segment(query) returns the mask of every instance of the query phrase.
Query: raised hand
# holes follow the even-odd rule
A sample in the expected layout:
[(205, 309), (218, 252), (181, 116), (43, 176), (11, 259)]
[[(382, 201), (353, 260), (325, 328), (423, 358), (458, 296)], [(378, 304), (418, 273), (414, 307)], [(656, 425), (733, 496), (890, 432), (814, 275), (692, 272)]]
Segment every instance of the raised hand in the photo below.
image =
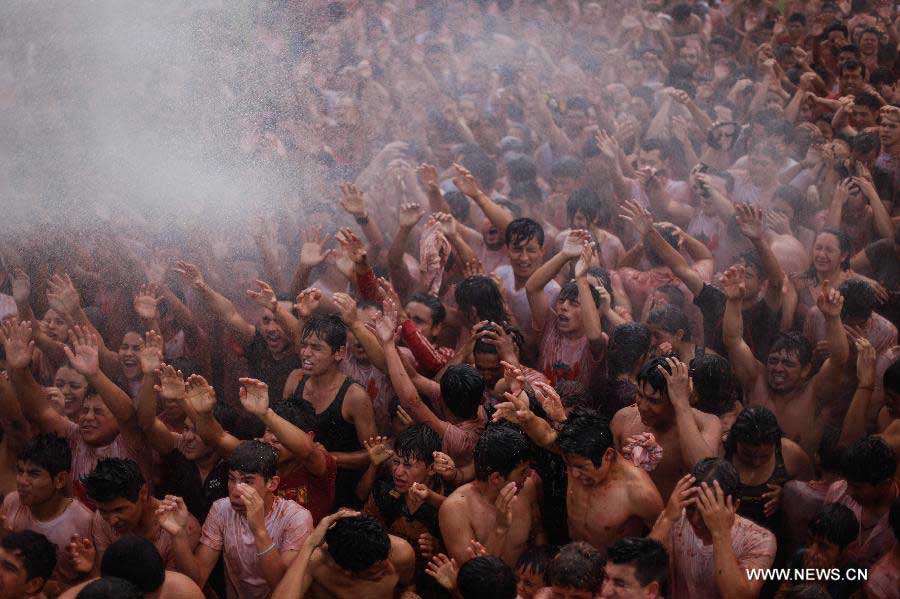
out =
[(425, 214), (424, 208), (420, 204), (413, 202), (409, 203), (400, 204), (399, 215), (399, 223), (401, 227), (407, 228), (411, 228), (417, 224)]
[(763, 231), (763, 214), (761, 209), (745, 204), (736, 203), (734, 206), (736, 213), (736, 220), (743, 235), (752, 240), (761, 239)]
[(784, 213), (773, 210), (770, 210), (766, 215), (767, 224), (771, 230), (781, 235), (793, 235), (790, 219)]
[(505, 392), (503, 397), (506, 401), (498, 403), (495, 407), (495, 411), (492, 417), (494, 422), (504, 419), (515, 424), (519, 424), (529, 418), (532, 414), (527, 396), (524, 391), (517, 394)]
[(184, 261), (177, 261), (173, 271), (181, 276), (184, 281), (196, 288), (202, 288), (204, 284), (204, 279), (200, 268), (194, 264)]
[(451, 214), (443, 213), (434, 213), (433, 216), (434, 220), (441, 224), (441, 228), (443, 233), (448, 239), (455, 236), (457, 232), (457, 221)]
[(267, 384), (259, 380), (251, 378), (239, 378), (238, 381), (242, 385), (239, 391), (239, 398), (242, 405), (246, 411), (261, 418), (268, 412), (269, 406), (269, 392)]
[(767, 484), (768, 491), (761, 494), (761, 498), (765, 501), (764, 506), (764, 514), (767, 518), (775, 515), (775, 514), (780, 508), (782, 496), (782, 486), (774, 484), (768, 483)]
[(714, 535), (718, 533), (728, 534), (734, 522), (735, 516), (735, 510), (731, 495), (726, 497), (718, 482), (714, 480), (711, 487), (705, 482), (701, 483), (700, 488), (695, 497), (695, 503), (709, 531)]
[(507, 362), (511, 363), (517, 361), (517, 350), (516, 345), (512, 337), (501, 325), (491, 322), (492, 329), (485, 329), (480, 339), (484, 342), (495, 347), (502, 363)]
[(73, 314), (80, 306), (80, 296), (68, 274), (57, 274), (51, 276), (47, 285), (47, 296), (49, 307), (61, 314)]
[(193, 373), (188, 379), (186, 385), (184, 399), (193, 410), (199, 414), (206, 414), (212, 412), (216, 403), (215, 393), (213, 389), (202, 376)]
[(0, 326), (0, 342), (4, 346), (7, 364), (10, 369), (23, 369), (28, 367), (31, 363), (34, 347), (32, 336), (33, 329), (29, 321), (18, 322), (14, 319)]
[(466, 279), (471, 276), (484, 275), (485, 273), (483, 265), (477, 258), (472, 258), (466, 262), (463, 267), (463, 275)]
[(744, 279), (744, 267), (740, 265), (736, 265), (727, 269), (723, 274), (722, 279), (722, 285), (723, 291), (727, 299), (740, 299), (744, 297), (746, 290)]
[(414, 514), (418, 509), (427, 499), (429, 494), (429, 490), (427, 486), (421, 483), (413, 483), (409, 488), (407, 493), (410, 499), (412, 507), (409, 509)]
[(160, 298), (158, 289), (152, 285), (142, 285), (134, 298), (133, 304), (135, 312), (141, 319), (148, 320), (155, 320), (158, 316), (158, 303)]
[(357, 321), (357, 304), (355, 300), (347, 294), (341, 293), (335, 293), (332, 297), (333, 302), (337, 308), (342, 321), (349, 327), (350, 326)]
[(156, 512), (160, 527), (174, 537), (183, 531), (189, 522), (189, 512), (182, 498), (172, 495), (167, 495), (161, 500)]
[(449, 591), (451, 591), (456, 588), (458, 572), (458, 567), (455, 559), (451, 559), (446, 555), (441, 553), (432, 557), (425, 568), (426, 573), (433, 578), (442, 587)]
[(344, 253), (350, 260), (353, 264), (365, 264), (367, 256), (367, 250), (365, 245), (349, 228), (342, 228), (334, 237), (339, 243)]
[(508, 529), (511, 525), (513, 517), (513, 509), (517, 501), (517, 486), (515, 482), (510, 482), (501, 489), (495, 502), (495, 507), (497, 511), (496, 526), (501, 529)]
[(584, 230), (571, 230), (565, 239), (561, 251), (561, 253), (569, 259), (579, 258), (582, 254), (584, 242), (590, 240), (590, 234)]
[(586, 276), (589, 270), (592, 265), (594, 256), (592, 243), (588, 241), (584, 241), (582, 244), (581, 253), (579, 258), (575, 265), (574, 273), (576, 280)]
[(391, 299), (398, 308), (402, 303), (398, 294), (390, 281), (382, 277), (378, 277), (377, 283), (382, 295), (382, 300), (387, 299)]
[(364, 441), (364, 446), (369, 456), (371, 462), (373, 466), (377, 467), (393, 457), (394, 451), (389, 448), (389, 438), (382, 436), (374, 436)]
[(315, 288), (308, 288), (298, 293), (294, 307), (301, 319), (308, 319), (321, 303), (322, 292)]
[(417, 169), (417, 173), (423, 185), (427, 188), (437, 188), (439, 184), (437, 168), (433, 165), (422, 163)]
[(477, 182), (472, 174), (464, 167), (454, 162), (453, 167), (457, 175), (453, 179), (454, 184), (460, 192), (473, 199), (477, 198), (482, 192)]
[(81, 574), (87, 574), (92, 571), (97, 555), (96, 550), (90, 538), (80, 536), (76, 534), (70, 538), (70, 542), (67, 548), (67, 552), (75, 571)]
[(159, 369), (160, 384), (154, 386), (154, 390), (163, 398), (169, 400), (178, 400), (184, 398), (187, 392), (185, 383), (182, 372), (167, 364), (162, 364)]
[(158, 286), (163, 285), (165, 278), (169, 268), (168, 264), (159, 255), (154, 255), (144, 266), (144, 270), (149, 284)]
[[(434, 555), (440, 544), (438, 539), (429, 533), (425, 532), (418, 536), (418, 544), (420, 555), (425, 559), (431, 559)], [(414, 483), (413, 488), (417, 485), (422, 486), (421, 483)], [(428, 490), (426, 486), (426, 498)]]
[(157, 371), (160, 367), (163, 359), (164, 351), (164, 343), (162, 337), (151, 329), (145, 336), (145, 342), (144, 346), (139, 353), (141, 368), (143, 374), (151, 374)]
[(817, 305), (819, 309), (826, 318), (840, 318), (842, 308), (844, 300), (838, 289), (834, 288), (829, 280), (825, 280), (822, 285), (822, 289), (817, 300)]
[(876, 352), (874, 348), (864, 336), (856, 339), (855, 344), (857, 351), (857, 371), (858, 387), (863, 388), (873, 389), (876, 381)]
[(29, 300), (31, 289), (31, 282), (27, 273), (21, 269), (14, 269), (11, 283), (13, 300), (18, 304), (26, 304)]
[(265, 530), (265, 510), (264, 501), (255, 488), (244, 483), (238, 483), (236, 490), (246, 510), (246, 517), (252, 532), (259, 533)]
[(99, 373), (99, 343), (95, 336), (90, 330), (84, 329), (76, 325), (70, 332), (70, 339), (71, 345), (65, 345), (63, 349), (69, 361), (73, 368), (86, 377), (90, 377)]
[(677, 483), (670, 496), (664, 511), (664, 515), (670, 522), (674, 522), (680, 519), (683, 508), (690, 502), (699, 488), (692, 486), (696, 479), (690, 474), (685, 474)]
[(558, 422), (562, 422), (566, 420), (567, 416), (559, 394), (552, 386), (542, 381), (537, 381), (531, 386), (534, 388), (535, 394), (542, 408), (551, 420)]
[(671, 371), (671, 373), (661, 365), (656, 366), (659, 372), (667, 382), (668, 393), (670, 400), (674, 406), (690, 407), (689, 399), (692, 391), (692, 385), (687, 364), (675, 358), (666, 358), (666, 363)]
[(390, 343), (394, 338), (396, 334), (398, 314), (398, 308), (390, 298), (383, 301), (383, 314), (377, 316), (375, 320), (375, 332), (380, 341), (385, 344)]
[(620, 218), (630, 223), (640, 237), (645, 237), (653, 225), (653, 219), (651, 214), (636, 202), (632, 200), (626, 200), (621, 207)]
[(273, 288), (266, 282), (256, 279), (255, 283), (258, 287), (260, 291), (250, 290), (246, 290), (245, 294), (252, 299), (259, 305), (270, 310), (274, 313), (277, 307), (277, 297)]
[(595, 140), (602, 155), (606, 160), (611, 162), (618, 159), (619, 148), (616, 140), (601, 130), (595, 134)]
[(304, 232), (304, 240), (301, 247), (300, 258), (300, 265), (308, 269), (319, 265), (331, 254), (331, 250), (324, 250), (323, 247), (326, 240), (323, 234), (323, 228), (320, 224), (319, 226), (312, 226)]
[(457, 471), (454, 460), (446, 453), (435, 451), (433, 454), (434, 462), (433, 462), (435, 472), (445, 480), (451, 482), (455, 480), (457, 473)]
[(360, 512), (344, 508), (342, 508), (336, 512), (322, 518), (315, 528), (306, 540), (306, 543), (313, 547), (319, 547), (324, 541), (325, 536), (329, 528), (338, 520), (343, 518), (360, 516)]
[(353, 217), (359, 219), (367, 218), (366, 206), (363, 192), (357, 188), (353, 183), (344, 183), (339, 186), (342, 194), (340, 200), (340, 204), (343, 210), (344, 210)]

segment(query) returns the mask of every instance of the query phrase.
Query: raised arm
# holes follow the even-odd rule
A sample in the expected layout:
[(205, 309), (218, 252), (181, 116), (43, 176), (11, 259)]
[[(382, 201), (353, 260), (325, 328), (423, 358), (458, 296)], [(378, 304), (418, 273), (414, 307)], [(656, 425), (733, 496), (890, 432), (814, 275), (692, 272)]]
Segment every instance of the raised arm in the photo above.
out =
[(73, 340), (70, 347), (66, 346), (65, 351), (69, 361), (73, 368), (83, 375), (97, 392), (122, 428), (136, 426), (134, 406), (129, 395), (109, 379), (100, 369), (99, 358), (99, 343), (96, 333), (76, 326), (70, 332), (70, 336)]
[(295, 296), (308, 286), (310, 274), (314, 268), (326, 260), (331, 254), (333, 250), (324, 250), (326, 239), (321, 225), (311, 227), (304, 231), (303, 239), (298, 266), (293, 277), (291, 285), (291, 295)]
[(548, 260), (542, 265), (530, 276), (525, 285), (526, 295), (532, 314), (532, 324), (538, 331), (543, 330), (543, 326), (550, 315), (551, 307), (544, 292), (545, 286), (554, 279), (557, 275), (568, 262), (578, 259), (581, 255), (584, 242), (589, 242), (589, 232), (581, 230), (573, 230), (567, 236), (561, 251)]
[(879, 237), (886, 239), (894, 239), (894, 226), (889, 214), (877, 191), (871, 181), (862, 177), (853, 177), (852, 179), (866, 198), (872, 211), (875, 224)]
[(844, 299), (838, 290), (831, 286), (830, 280), (823, 282), (822, 290), (817, 301), (817, 306), (825, 318), (826, 326), (826, 339), (829, 352), (829, 357), (812, 380), (814, 397), (820, 401), (833, 394), (833, 390), (839, 387), (844, 367), (849, 358), (849, 345), (846, 332), (841, 321), (841, 311)]
[(575, 266), (575, 278), (578, 291), (579, 306), (583, 325), (584, 333), (588, 340), (591, 351), (594, 356), (601, 356), (606, 347), (606, 337), (602, 331), (599, 309), (595, 303), (587, 277), (588, 270), (593, 262), (594, 252), (591, 242), (583, 242), (581, 255)]
[(771, 310), (776, 311), (781, 308), (784, 296), (783, 289), (785, 282), (785, 275), (775, 255), (763, 234), (763, 217), (761, 209), (743, 204), (734, 204), (737, 215), (737, 221), (741, 231), (752, 243), (758, 254), (762, 263), (764, 274), (769, 283), (764, 299)]
[(417, 287), (417, 281), (410, 273), (404, 261), (404, 255), (411, 232), (424, 214), (424, 209), (417, 203), (405, 203), (400, 206), (399, 213), (399, 226), (388, 252), (388, 260), (390, 276), (393, 283), (397, 288), (399, 292), (405, 295), (413, 292)]
[(153, 330), (146, 334), (145, 344), (139, 355), (143, 376), (135, 407), (137, 424), (144, 433), (152, 447), (162, 455), (166, 455), (175, 449), (177, 437), (157, 416), (157, 390), (162, 396), (175, 398), (184, 396), (184, 383), (173, 367), (162, 364), (163, 352), (163, 340)]
[(871, 401), (876, 380), (876, 353), (874, 348), (865, 337), (856, 338), (857, 358), (856, 372), (858, 381), (857, 386), (850, 405), (845, 415), (838, 444), (839, 447), (848, 447), (856, 440), (866, 435)]
[(233, 303), (210, 287), (205, 281), (200, 270), (196, 265), (182, 261), (178, 261), (174, 271), (179, 274), (198, 291), (199, 296), (216, 316), (226, 324), (239, 343), (246, 345), (252, 341), (256, 331), (255, 326), (246, 321), (238, 312)]
[(254, 283), (258, 286), (259, 290), (246, 290), (246, 295), (252, 299), (258, 304), (263, 307), (270, 310), (273, 314), (277, 323), (286, 331), (292, 340), (298, 338), (300, 331), (300, 323), (296, 317), (278, 300), (275, 292), (272, 286), (265, 282), (257, 279)]
[(498, 228), (502, 237), (506, 228), (513, 219), (511, 214), (504, 208), (494, 202), (491, 197), (483, 192), (475, 179), (468, 170), (458, 164), (453, 164), (456, 174), (453, 180), (454, 185), (464, 194), (472, 199), (494, 226)]
[(723, 291), (726, 296), (726, 304), (723, 321), (723, 334), (724, 344), (729, 353), (729, 357), (734, 372), (745, 391), (749, 391), (762, 373), (763, 366), (755, 357), (743, 337), (743, 320), (742, 309), (745, 286), (743, 281), (744, 277), (744, 270), (742, 266), (735, 266), (726, 270), (723, 276)]
[(363, 348), (374, 366), (384, 372), (387, 368), (383, 349), (377, 336), (367, 327), (365, 322), (358, 317), (356, 301), (348, 295), (343, 293), (335, 293), (332, 298), (333, 302), (337, 308), (341, 319)]
[(340, 204), (343, 210), (353, 217), (356, 222), (361, 228), (373, 251), (373, 255), (377, 257), (382, 247), (384, 247), (384, 237), (376, 222), (370, 219), (363, 193), (357, 186), (351, 183), (344, 183), (340, 185), (341, 194)]
[(232, 453), (240, 443), (240, 440), (224, 430), (213, 414), (213, 410), (216, 403), (216, 397), (213, 389), (204, 378), (198, 375), (191, 375), (187, 380), (183, 407), (196, 426), (197, 433), (207, 446), (216, 448), (221, 456), (226, 457)]
[(682, 461), (686, 468), (690, 468), (704, 458), (717, 456), (721, 437), (721, 425), (716, 417), (717, 426), (707, 426), (701, 431), (690, 403), (690, 394), (691, 390), (688, 365), (675, 358), (667, 358), (667, 368), (661, 365), (657, 366), (660, 373), (665, 379), (667, 384), (667, 393), (674, 409), (682, 457)]

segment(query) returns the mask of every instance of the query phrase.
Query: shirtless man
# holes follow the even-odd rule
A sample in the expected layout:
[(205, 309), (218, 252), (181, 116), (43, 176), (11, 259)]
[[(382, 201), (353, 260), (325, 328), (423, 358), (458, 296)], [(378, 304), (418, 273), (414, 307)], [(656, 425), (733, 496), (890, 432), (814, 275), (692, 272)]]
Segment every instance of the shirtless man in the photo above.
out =
[(758, 361), (743, 338), (743, 320), (741, 308), (744, 292), (744, 268), (737, 266), (726, 270), (723, 279), (723, 286), (727, 299), (723, 329), (723, 334), (734, 372), (745, 391), (748, 405), (763, 405), (773, 412), (786, 435), (801, 446), (810, 456), (814, 451), (829, 415), (822, 407), (823, 396), (835, 393), (840, 382), (842, 370), (849, 356), (849, 344), (841, 321), (842, 295), (826, 281), (817, 303), (826, 320), (827, 341), (830, 355), (816, 375), (809, 379), (811, 354), (809, 343), (798, 335), (787, 334), (780, 337), (771, 345), (765, 365)]
[(488, 553), (499, 557), (512, 567), (534, 538), (540, 538), (536, 483), (530, 475), (529, 444), (522, 433), (506, 426), (497, 425), (486, 428), (474, 449), (475, 480), (460, 487), (445, 500), (439, 511), (440, 528), (449, 556), (461, 564), (470, 559), (467, 549), (473, 539), (483, 544)]
[[(605, 419), (594, 412), (575, 411), (565, 422), (561, 431), (557, 434), (546, 421), (534, 415), (528, 407), (527, 398), (521, 393), (515, 400), (516, 408), (514, 417), (534, 442), (544, 447), (555, 445), (562, 453), (566, 463), (568, 476), (567, 495), (568, 530), (572, 541), (586, 541), (604, 555), (608, 546), (619, 539), (630, 536), (639, 536), (649, 531), (665, 504), (647, 472), (637, 467), (617, 452), (613, 445), (613, 436)], [(498, 414), (508, 414), (510, 403), (498, 404)]]
[(638, 390), (635, 404), (621, 409), (614, 416), (610, 424), (617, 449), (627, 455), (631, 454), (632, 438), (650, 432), (662, 451), (661, 461), (650, 471), (650, 476), (665, 501), (680, 478), (690, 471), (694, 464), (702, 459), (718, 455), (721, 439), (721, 421), (715, 415), (704, 413), (690, 406), (692, 388), (687, 365), (674, 358), (653, 358), (644, 365), (637, 376)]

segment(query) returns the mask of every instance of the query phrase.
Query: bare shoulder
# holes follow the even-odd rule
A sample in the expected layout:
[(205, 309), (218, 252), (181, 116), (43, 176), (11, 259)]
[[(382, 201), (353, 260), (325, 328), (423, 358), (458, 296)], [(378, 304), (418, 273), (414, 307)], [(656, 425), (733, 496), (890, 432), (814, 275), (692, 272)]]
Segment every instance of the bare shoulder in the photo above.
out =
[(811, 461), (810, 457), (802, 447), (794, 441), (786, 437), (782, 437), (781, 441), (782, 449), (782, 456), (789, 472), (794, 472)]
[(415, 553), (411, 545), (405, 540), (399, 537), (393, 535), (389, 535), (391, 543), (390, 555), (389, 559), (398, 569), (403, 568), (414, 567), (415, 559)]
[(613, 416), (610, 422), (610, 426), (614, 431), (621, 431), (633, 425), (635, 421), (640, 421), (640, 415), (636, 405), (631, 405), (620, 409)]
[(446, 509), (458, 508), (465, 505), (468, 496), (471, 492), (471, 483), (466, 483), (453, 491), (446, 499), (439, 510), (443, 511)]
[(695, 408), (692, 408), (695, 420), (700, 427), (705, 430), (712, 429), (721, 429), (722, 425), (720, 418), (718, 416), (701, 411)]
[(161, 599), (201, 599), (205, 596), (200, 588), (192, 579), (185, 575), (175, 571), (167, 570), (166, 572), (161, 595)]

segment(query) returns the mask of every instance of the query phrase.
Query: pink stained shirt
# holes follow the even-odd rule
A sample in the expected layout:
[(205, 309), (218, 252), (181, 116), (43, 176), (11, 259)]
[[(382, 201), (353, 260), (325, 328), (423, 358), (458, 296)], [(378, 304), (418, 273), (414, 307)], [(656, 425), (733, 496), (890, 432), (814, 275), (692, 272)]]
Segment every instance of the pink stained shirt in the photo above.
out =
[[(153, 544), (159, 552), (167, 570), (176, 570), (173, 546), (174, 540), (171, 534), (166, 531), (156, 523), (154, 527), (145, 537)], [(93, 542), (100, 556), (111, 544), (126, 535), (120, 534), (103, 518), (99, 511), (93, 513)], [(186, 527), (190, 547), (193, 549), (198, 543), (200, 532), (200, 524), (194, 516), (190, 515)]]
[[(707, 599), (727, 599), (718, 592), (715, 581), (713, 545), (706, 545), (695, 533), (685, 514), (673, 525), (670, 535), (672, 551), (670, 555), (670, 563), (671, 599), (691, 599), (697, 597), (703, 597)], [(774, 560), (777, 546), (775, 536), (768, 530), (740, 516), (736, 516), (731, 532), (732, 546), (739, 568), (770, 568)]]
[(92, 538), (92, 522), (94, 515), (86, 506), (77, 499), (73, 499), (66, 509), (56, 517), (47, 521), (38, 521), (33, 515), (30, 508), (20, 503), (18, 492), (12, 492), (4, 498), (0, 514), (5, 520), (6, 527), (13, 532), (32, 530), (43, 535), (57, 547), (57, 565), (54, 572), (53, 578), (68, 584), (74, 583), (79, 577), (71, 561), (67, 548), (73, 535), (79, 535), (85, 538)]
[[(225, 568), (228, 588), (227, 595), (229, 599), (263, 599), (272, 593), (257, 565), (258, 549), (246, 518), (232, 508), (230, 501), (228, 496), (214, 503), (203, 526), (200, 542), (215, 551), (224, 552)], [(310, 512), (295, 502), (276, 497), (272, 506), (265, 518), (266, 529), (279, 552), (299, 551), (313, 529), (313, 520)]]
[[(891, 550), (895, 541), (889, 521), (889, 513), (885, 512), (879, 520), (871, 527), (867, 529), (863, 528), (862, 507), (857, 501), (850, 496), (846, 480), (838, 480), (830, 486), (826, 495), (825, 503), (839, 503), (849, 508), (855, 514), (861, 525), (860, 536), (847, 549), (848, 560), (852, 560), (861, 567), (868, 568)], [(893, 484), (896, 490), (897, 485), (896, 480)]]

